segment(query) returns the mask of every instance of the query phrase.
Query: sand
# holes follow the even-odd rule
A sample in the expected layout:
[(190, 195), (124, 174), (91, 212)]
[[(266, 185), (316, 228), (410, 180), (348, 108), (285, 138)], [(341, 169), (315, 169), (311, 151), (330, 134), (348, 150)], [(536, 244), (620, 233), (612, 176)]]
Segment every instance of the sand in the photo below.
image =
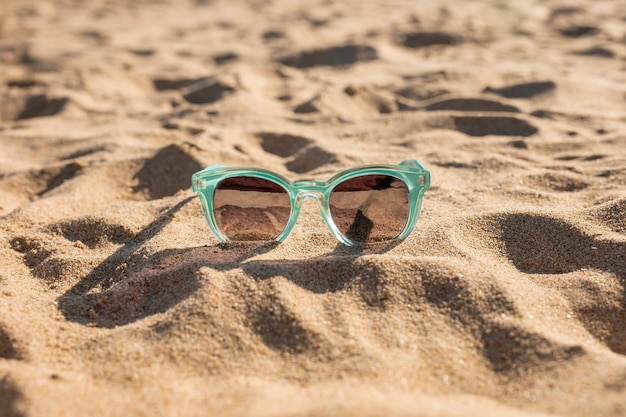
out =
[[(626, 408), (626, 2), (618, 0), (578, 1), (363, 1), (89, 0), (4, 0), (0, 2), (0, 416), (32, 416), (624, 416)], [(282, 244), (218, 244), (205, 223), (199, 203), (190, 188), (190, 174), (213, 163), (267, 167), (293, 179), (325, 179), (342, 169), (366, 163), (393, 163), (415, 157), (431, 170), (432, 180), (416, 230), (407, 240), (352, 250), (338, 243), (327, 229), (313, 201), (307, 201), (292, 235)]]

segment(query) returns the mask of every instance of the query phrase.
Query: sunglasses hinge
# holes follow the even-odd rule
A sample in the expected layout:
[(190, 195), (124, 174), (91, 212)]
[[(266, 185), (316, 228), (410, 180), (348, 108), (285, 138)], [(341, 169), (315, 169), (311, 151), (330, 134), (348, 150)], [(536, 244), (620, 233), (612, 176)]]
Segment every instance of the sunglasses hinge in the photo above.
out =
[(206, 183), (204, 180), (200, 179), (194, 179), (192, 184), (192, 188), (194, 191), (206, 188)]

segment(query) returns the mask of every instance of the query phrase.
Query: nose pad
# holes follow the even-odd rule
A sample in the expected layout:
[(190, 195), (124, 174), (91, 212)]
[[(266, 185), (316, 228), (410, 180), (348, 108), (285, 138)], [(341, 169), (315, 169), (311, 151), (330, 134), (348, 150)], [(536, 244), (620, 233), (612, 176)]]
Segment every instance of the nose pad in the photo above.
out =
[(306, 198), (311, 198), (315, 199), (319, 207), (321, 208), (324, 200), (324, 197), (322, 193), (318, 191), (302, 191), (296, 196), (296, 200), (295, 204), (299, 209)]

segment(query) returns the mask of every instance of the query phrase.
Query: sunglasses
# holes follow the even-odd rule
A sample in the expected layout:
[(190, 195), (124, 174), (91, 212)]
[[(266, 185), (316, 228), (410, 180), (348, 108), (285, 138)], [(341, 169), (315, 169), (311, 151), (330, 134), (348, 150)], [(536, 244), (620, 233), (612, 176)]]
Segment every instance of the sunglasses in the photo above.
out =
[(409, 160), (396, 165), (365, 165), (342, 171), (325, 181), (302, 180), (293, 182), (281, 175), (266, 169), (246, 167), (211, 166), (192, 175), (192, 189), (199, 197), (204, 215), (211, 230), (220, 241), (282, 241), (289, 235), (297, 220), (303, 200), (310, 197), (316, 200), (325, 223), (337, 239), (348, 246), (406, 238), (414, 228), (420, 213), (423, 193), (430, 188), (430, 172), (416, 160)]

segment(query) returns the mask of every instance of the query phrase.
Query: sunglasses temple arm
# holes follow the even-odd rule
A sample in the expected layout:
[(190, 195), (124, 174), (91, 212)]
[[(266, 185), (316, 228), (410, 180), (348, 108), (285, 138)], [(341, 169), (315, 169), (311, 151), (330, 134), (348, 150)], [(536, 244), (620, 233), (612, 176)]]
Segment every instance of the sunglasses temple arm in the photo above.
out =
[(198, 175), (216, 170), (222, 168), (226, 167), (227, 166), (222, 164), (218, 164), (216, 165), (212, 165), (207, 167), (196, 173)]

